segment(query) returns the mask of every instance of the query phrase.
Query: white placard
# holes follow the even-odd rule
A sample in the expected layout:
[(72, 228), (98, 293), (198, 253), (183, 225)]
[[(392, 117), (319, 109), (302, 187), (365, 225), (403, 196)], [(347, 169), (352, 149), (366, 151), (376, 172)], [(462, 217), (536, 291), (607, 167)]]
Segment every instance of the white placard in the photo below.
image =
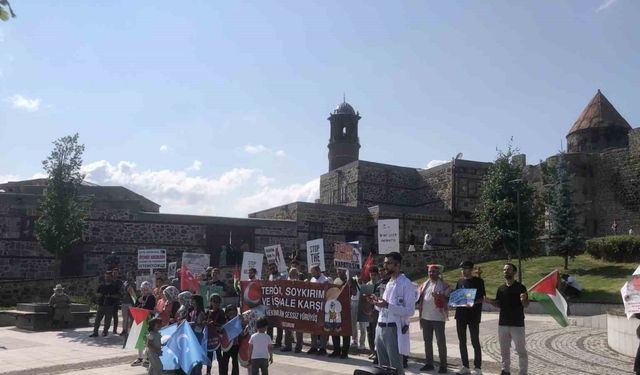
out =
[(287, 271), (287, 266), (280, 243), (279, 245), (268, 246), (264, 248), (265, 254), (267, 260), (267, 264), (275, 263), (277, 267), (279, 273), (283, 273)]
[(256, 278), (260, 279), (262, 272), (262, 267), (264, 255), (260, 253), (244, 252), (243, 254), (243, 258), (241, 272), (241, 280), (249, 280), (248, 274), (249, 268), (256, 268)]
[(167, 277), (171, 279), (176, 277), (177, 266), (177, 262), (172, 262), (168, 264), (168, 266)]
[(308, 270), (310, 271), (312, 267), (316, 265), (320, 267), (321, 271), (326, 271), (325, 263), (324, 248), (324, 242), (322, 238), (311, 240), (306, 242), (307, 258)]
[(187, 270), (195, 277), (201, 274), (205, 273), (206, 269), (210, 264), (210, 254), (192, 253), (186, 252), (182, 254), (182, 260), (181, 267)]
[(162, 269), (166, 268), (166, 249), (138, 249), (138, 270)]
[(378, 254), (388, 254), (392, 252), (400, 252), (399, 229), (399, 219), (382, 219), (378, 221)]

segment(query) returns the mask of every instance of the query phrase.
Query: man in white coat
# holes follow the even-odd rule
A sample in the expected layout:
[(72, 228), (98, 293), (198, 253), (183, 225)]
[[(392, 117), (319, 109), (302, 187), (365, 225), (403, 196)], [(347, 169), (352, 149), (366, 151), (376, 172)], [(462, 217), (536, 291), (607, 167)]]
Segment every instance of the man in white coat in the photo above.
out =
[(398, 252), (385, 255), (384, 266), (387, 276), (391, 276), (382, 297), (368, 296), (369, 300), (379, 312), (378, 325), (376, 329), (375, 343), (379, 364), (394, 367), (399, 375), (404, 375), (403, 362), (403, 355), (410, 355), (409, 320), (414, 315), (416, 299), (416, 287), (400, 270), (402, 257)]

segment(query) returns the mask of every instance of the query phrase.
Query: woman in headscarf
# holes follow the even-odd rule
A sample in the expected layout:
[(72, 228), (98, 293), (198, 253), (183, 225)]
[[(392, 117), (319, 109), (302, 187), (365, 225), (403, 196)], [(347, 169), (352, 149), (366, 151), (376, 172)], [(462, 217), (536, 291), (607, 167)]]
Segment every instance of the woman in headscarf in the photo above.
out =
[(190, 322), (190, 314), (193, 308), (191, 302), (192, 293), (188, 291), (183, 291), (178, 296), (178, 302), (180, 303), (180, 307), (177, 312), (176, 316), (176, 320), (178, 324), (184, 321)]
[[(153, 294), (153, 289), (151, 283), (147, 281), (141, 283), (140, 287), (142, 294), (137, 300), (134, 307), (149, 310), (152, 312), (155, 308), (156, 300), (155, 296)], [(146, 358), (143, 363), (143, 356), (144, 352), (143, 348), (138, 350), (138, 358), (130, 366), (136, 366), (143, 365), (149, 361)]]
[(179, 291), (176, 287), (172, 286), (168, 286), (163, 290), (163, 294), (165, 302), (164, 305), (163, 310), (160, 314), (160, 316), (163, 321), (163, 325), (167, 325), (172, 324), (176, 322), (177, 313), (180, 307), (180, 303), (178, 301)]

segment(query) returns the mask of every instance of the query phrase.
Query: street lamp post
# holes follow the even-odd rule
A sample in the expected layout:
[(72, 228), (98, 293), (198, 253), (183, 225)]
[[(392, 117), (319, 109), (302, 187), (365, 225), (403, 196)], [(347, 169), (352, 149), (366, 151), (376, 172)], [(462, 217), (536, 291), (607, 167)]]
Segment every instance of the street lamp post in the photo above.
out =
[[(521, 284), (522, 280), (522, 263), (521, 240), (521, 229), (520, 206), (520, 191), (519, 186), (516, 186), (517, 211), (517, 226), (518, 236), (517, 245), (518, 267), (518, 280)], [(520, 183), (524, 180), (520, 179), (516, 179), (508, 182), (512, 183)]]

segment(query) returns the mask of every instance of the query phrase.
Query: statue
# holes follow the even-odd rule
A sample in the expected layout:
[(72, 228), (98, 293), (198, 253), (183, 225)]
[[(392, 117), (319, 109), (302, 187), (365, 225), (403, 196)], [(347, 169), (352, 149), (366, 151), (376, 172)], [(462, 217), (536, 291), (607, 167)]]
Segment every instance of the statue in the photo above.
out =
[(428, 233), (425, 233), (423, 245), (423, 250), (432, 250), (433, 248), (431, 245), (432, 236)]

